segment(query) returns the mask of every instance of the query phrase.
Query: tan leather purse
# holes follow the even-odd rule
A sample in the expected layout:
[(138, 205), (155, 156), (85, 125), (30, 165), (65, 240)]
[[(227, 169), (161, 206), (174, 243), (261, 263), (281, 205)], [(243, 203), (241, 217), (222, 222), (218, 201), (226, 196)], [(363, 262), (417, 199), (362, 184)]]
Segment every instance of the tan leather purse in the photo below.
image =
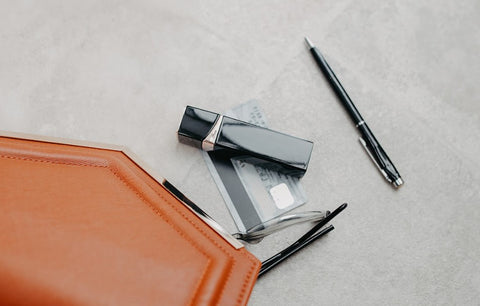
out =
[(0, 304), (17, 305), (43, 304), (48, 305), (213, 305), (241, 305), (246, 304), (260, 268), (260, 261), (166, 181), (153, 175), (130, 153), (121, 148), (68, 141), (63, 141), (0, 133), (0, 223)]

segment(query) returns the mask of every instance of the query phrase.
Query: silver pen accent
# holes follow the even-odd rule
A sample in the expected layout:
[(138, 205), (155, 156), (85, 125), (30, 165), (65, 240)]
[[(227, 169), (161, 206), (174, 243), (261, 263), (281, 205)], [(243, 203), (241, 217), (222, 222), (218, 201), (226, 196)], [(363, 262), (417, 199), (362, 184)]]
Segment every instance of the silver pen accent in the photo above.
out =
[(361, 121), (357, 124), (356, 125), (357, 128), (361, 125), (365, 124), (365, 121), (361, 120), (363, 121)]
[[(365, 140), (361, 137), (359, 137), (359, 141), (366, 151), (369, 156), (372, 160), (378, 169), (388, 182), (392, 183), (392, 180), (388, 177), (387, 173), (383, 170), (375, 159), (372, 153), (366, 144)], [(397, 186), (396, 186), (394, 187), (399, 187)]]
[(404, 183), (402, 178), (399, 178), (393, 182), (394, 187), (398, 187), (396, 188), (400, 187)]

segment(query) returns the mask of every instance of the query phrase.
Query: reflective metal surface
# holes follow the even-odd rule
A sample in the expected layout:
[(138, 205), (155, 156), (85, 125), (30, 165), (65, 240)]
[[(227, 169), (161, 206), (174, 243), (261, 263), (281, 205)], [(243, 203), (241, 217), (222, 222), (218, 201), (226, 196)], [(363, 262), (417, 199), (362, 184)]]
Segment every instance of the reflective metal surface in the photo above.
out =
[(215, 143), (219, 133), (223, 119), (223, 115), (218, 115), (214, 125), (207, 136), (205, 138), (202, 142), (202, 150), (205, 151), (213, 151), (215, 146)]
[(237, 233), (233, 234), (234, 237), (249, 243), (254, 244), (258, 243), (265, 237), (273, 233), (296, 224), (307, 222), (316, 222), (324, 219), (329, 212), (313, 211), (310, 212), (304, 212), (286, 215), (281, 216), (268, 221), (258, 225), (248, 230), (247, 233)]
[(400, 187), (404, 183), (402, 178), (399, 178), (393, 182), (394, 186), (396, 187)]
[(229, 243), (236, 249), (239, 249), (245, 246), (241, 242), (236, 239), (231, 235), (212, 218), (207, 214), (199, 207), (176, 188), (170, 183), (164, 179), (161, 184), (173, 195), (179, 200), (183, 203), (202, 220), (215, 230), (219, 235)]

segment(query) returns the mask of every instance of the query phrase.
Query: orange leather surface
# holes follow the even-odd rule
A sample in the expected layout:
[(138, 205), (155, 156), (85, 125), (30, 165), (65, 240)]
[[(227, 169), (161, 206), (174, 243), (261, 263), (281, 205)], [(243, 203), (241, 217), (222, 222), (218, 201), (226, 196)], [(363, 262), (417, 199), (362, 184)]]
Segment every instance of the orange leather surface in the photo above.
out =
[(237, 305), (246, 304), (260, 267), (260, 261), (245, 249), (235, 249), (123, 153), (118, 151), (0, 137), (0, 304), (25, 305), (39, 304), (60, 305), (190, 305)]

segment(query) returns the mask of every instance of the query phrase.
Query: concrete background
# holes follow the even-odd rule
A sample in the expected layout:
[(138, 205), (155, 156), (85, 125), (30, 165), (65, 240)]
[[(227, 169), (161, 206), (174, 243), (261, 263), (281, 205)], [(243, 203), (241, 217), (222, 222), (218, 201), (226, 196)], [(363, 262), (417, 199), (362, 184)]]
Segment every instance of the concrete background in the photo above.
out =
[[(335, 220), (336, 230), (259, 279), (250, 299), (250, 305), (478, 305), (480, 298), (480, 140), (480, 107), (478, 83), (480, 75), (480, 3), (474, 0), (350, 1), (4, 1), (0, 2), (0, 130), (6, 130), (127, 145), (233, 233), (235, 226), (198, 150), (178, 143), (175, 134), (186, 103), (220, 112), (251, 99), (257, 99), (268, 116), (269, 125), (277, 130), (314, 141), (315, 145), (309, 169), (302, 182), (311, 201), (297, 210), (333, 209), (343, 202), (349, 202), (347, 210)], [(358, 143), (355, 129), (307, 51), (303, 41), (306, 34), (317, 44), (405, 179), (405, 185), (398, 192), (386, 183)], [(306, 228), (300, 227), (269, 237), (259, 245), (247, 247), (262, 260), (293, 242)]]

